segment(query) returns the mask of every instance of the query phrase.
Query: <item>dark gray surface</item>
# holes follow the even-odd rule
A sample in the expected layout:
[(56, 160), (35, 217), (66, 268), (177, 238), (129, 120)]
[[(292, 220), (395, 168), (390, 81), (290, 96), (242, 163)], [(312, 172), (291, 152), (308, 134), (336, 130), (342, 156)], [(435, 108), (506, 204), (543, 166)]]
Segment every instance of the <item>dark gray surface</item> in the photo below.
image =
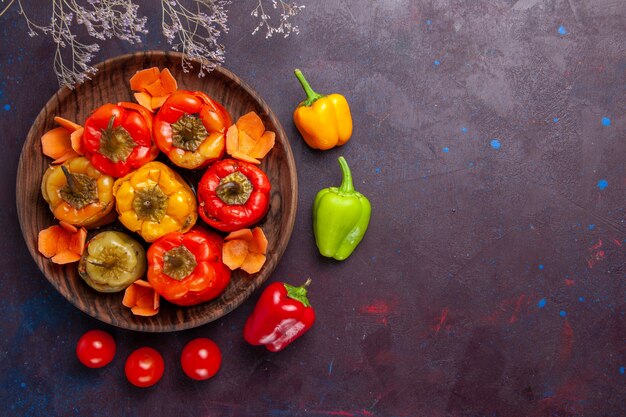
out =
[[(284, 39), (249, 35), (257, 22), (248, 14), (256, 2), (248, 0), (231, 5), (225, 66), (243, 78), (267, 100), (290, 136), (299, 174), (299, 212), (291, 242), (271, 281), (301, 282), (312, 276), (310, 298), (319, 318), (312, 331), (278, 355), (246, 345), (240, 334), (258, 294), (221, 320), (191, 331), (159, 335), (134, 333), (108, 327), (82, 314), (54, 291), (30, 259), (20, 234), (15, 211), (15, 174), (21, 146), (32, 121), (57, 87), (52, 69), (52, 44), (44, 37), (29, 38), (15, 8), (0, 19), (4, 43), (0, 55), (0, 139), (2, 208), (0, 212), (2, 263), (0, 289), (4, 318), (0, 327), (1, 414), (25, 416), (158, 416), (620, 416), (626, 408), (624, 389), (626, 358), (625, 283), (626, 99), (626, 3), (612, 0), (562, 1), (310, 1), (298, 19), (300, 35)], [(341, 264), (319, 257), (312, 236), (310, 207), (317, 190), (340, 182), (337, 156), (344, 155), (351, 165), (357, 189), (370, 198), (374, 210), (369, 232), (353, 256)], [(317, 91), (344, 93), (351, 105), (355, 128), (352, 140), (345, 147), (325, 152), (312, 151), (303, 143), (291, 121), (292, 108), (304, 97), (291, 71), (299, 66)], [(184, 343), (199, 336), (212, 338), (223, 348), (224, 364), (216, 378), (202, 384), (185, 378), (177, 361)], [(131, 350), (145, 345), (157, 348), (167, 360), (165, 378), (153, 389), (137, 390), (124, 381), (123, 362)], [(117, 359), (103, 370), (87, 370), (73, 357), (76, 339), (91, 327), (111, 331), (118, 343)], [(149, 17), (150, 34), (136, 48), (117, 41), (106, 42), (98, 60), (134, 50), (168, 48), (158, 31), (160, 12), (156, 2), (143, 2), (141, 12)], [(42, 21), (48, 10), (25, 1), (33, 19)]]

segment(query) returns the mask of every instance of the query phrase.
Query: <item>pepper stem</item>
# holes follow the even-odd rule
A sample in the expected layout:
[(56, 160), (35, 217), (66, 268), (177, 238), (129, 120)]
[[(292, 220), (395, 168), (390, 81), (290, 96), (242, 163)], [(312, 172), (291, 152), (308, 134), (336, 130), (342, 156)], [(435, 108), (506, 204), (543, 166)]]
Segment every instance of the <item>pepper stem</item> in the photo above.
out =
[(283, 284), (287, 292), (287, 297), (299, 301), (306, 307), (311, 307), (310, 303), (307, 297), (307, 288), (312, 281), (309, 277), (304, 284), (298, 287), (293, 286), (285, 283)]
[(75, 181), (73, 176), (69, 171), (66, 166), (62, 165), (61, 164), (61, 168), (66, 178), (67, 184), (69, 187), (71, 191), (75, 191)]
[(300, 104), (306, 106), (311, 106), (316, 100), (324, 96), (314, 91), (304, 76), (300, 69), (295, 69), (294, 72), (297, 78), (304, 90), (308, 98)]
[(337, 159), (341, 167), (343, 177), (342, 178), (342, 182), (338, 190), (343, 193), (350, 194), (355, 192), (352, 178), (351, 171), (344, 157), (341, 156)]

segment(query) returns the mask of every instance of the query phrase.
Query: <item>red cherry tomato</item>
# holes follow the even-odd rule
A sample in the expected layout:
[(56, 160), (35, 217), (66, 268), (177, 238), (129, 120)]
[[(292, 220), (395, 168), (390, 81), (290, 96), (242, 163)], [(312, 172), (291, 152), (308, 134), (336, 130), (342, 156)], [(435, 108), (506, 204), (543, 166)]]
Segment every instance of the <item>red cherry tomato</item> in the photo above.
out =
[(205, 380), (214, 376), (218, 371), (221, 365), (222, 357), (219, 347), (211, 340), (207, 338), (198, 338), (189, 342), (184, 348), (181, 355), (181, 363), (184, 373), (191, 378), (197, 380)]
[(110, 363), (114, 358), (116, 350), (116, 345), (112, 336), (104, 331), (98, 330), (92, 330), (85, 333), (79, 340), (76, 347), (76, 354), (80, 362), (84, 365), (90, 368), (100, 368)]
[(157, 383), (161, 378), (164, 372), (164, 361), (160, 353), (154, 349), (147, 347), (142, 347), (131, 353), (127, 359), (125, 365), (125, 373), (127, 378), (130, 383), (138, 387), (149, 387)]

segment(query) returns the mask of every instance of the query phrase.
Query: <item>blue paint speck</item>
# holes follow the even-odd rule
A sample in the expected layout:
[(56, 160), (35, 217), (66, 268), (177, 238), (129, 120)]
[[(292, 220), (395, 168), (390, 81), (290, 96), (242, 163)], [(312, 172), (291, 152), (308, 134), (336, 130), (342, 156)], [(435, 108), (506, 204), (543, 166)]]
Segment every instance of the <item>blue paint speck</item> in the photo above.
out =
[(449, 148), (448, 147), (444, 147), (443, 149), (442, 147), (442, 151), (446, 153), (450, 152), (449, 151)]
[(554, 117), (553, 120), (554, 123), (556, 123), (560, 120), (559, 119), (558, 117)]
[(26, 383), (25, 382), (21, 382), (20, 385), (21, 388), (25, 388), (26, 387)]
[(544, 298), (538, 301), (537, 305), (539, 308), (544, 308), (547, 302), (545, 298)]
[(380, 167), (376, 167), (378, 168), (375, 168), (375, 171), (377, 174), (381, 172), (381, 168)]
[(626, 371), (624, 366), (621, 366), (619, 369), (619, 373), (623, 375), (624, 375)]
[(559, 26), (558, 31), (558, 32), (560, 35), (564, 35), (568, 34), (568, 32), (564, 26), (563, 25)]
[(494, 138), (494, 139), (491, 140), (490, 144), (493, 149), (497, 149), (496, 150), (501, 148), (501, 142), (499, 140)]
[(584, 302), (585, 300), (585, 298), (581, 296), (580, 298), (579, 296), (579, 302)]
[(589, 230), (593, 230), (595, 228), (595, 224), (589, 224), (588, 228)]
[(433, 24), (431, 23), (433, 22), (429, 19), (430, 20), (426, 20), (426, 24), (429, 25)]
[(461, 127), (461, 129), (460, 129), (462, 133), (467, 133), (468, 129), (465, 127)]
[(6, 111), (10, 111), (11, 109), (11, 105), (9, 104), (5, 104), (4, 106), (4, 110)]
[(608, 181), (606, 179), (602, 179), (598, 181), (597, 186), (600, 190), (604, 190), (608, 185)]
[(434, 65), (438, 66), (442, 63), (438, 60), (435, 60), (434, 63)]
[(602, 117), (601, 121), (603, 126), (610, 126), (611, 124), (611, 119), (608, 117)]
[(329, 364), (328, 367), (328, 373), (329, 377), (331, 375), (333, 370), (334, 358), (333, 358)]
[(544, 268), (544, 265), (543, 264), (539, 264), (538, 268), (541, 270), (545, 269)]
[(563, 310), (562, 309), (559, 313), (559, 314), (561, 317), (565, 317), (567, 314), (567, 312)]

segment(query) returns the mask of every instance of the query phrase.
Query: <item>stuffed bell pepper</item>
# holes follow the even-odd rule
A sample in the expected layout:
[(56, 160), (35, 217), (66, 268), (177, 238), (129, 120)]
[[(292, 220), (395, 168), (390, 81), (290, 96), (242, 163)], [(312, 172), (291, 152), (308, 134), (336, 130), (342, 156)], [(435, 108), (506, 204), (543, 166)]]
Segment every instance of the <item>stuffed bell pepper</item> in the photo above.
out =
[(160, 162), (154, 161), (143, 166), (137, 170), (115, 181), (114, 192), (120, 222), (130, 230), (137, 233), (147, 242), (151, 242), (171, 232), (185, 232), (189, 230), (195, 225), (197, 218), (197, 207), (195, 195), (187, 183), (172, 169)]
[(163, 104), (155, 117), (154, 130), (155, 141), (160, 150), (176, 165), (188, 169), (200, 168), (222, 157), (225, 147), (225, 134), (231, 123), (231, 119), (224, 107), (202, 92), (194, 92), (183, 90), (178, 90), (170, 95)]

